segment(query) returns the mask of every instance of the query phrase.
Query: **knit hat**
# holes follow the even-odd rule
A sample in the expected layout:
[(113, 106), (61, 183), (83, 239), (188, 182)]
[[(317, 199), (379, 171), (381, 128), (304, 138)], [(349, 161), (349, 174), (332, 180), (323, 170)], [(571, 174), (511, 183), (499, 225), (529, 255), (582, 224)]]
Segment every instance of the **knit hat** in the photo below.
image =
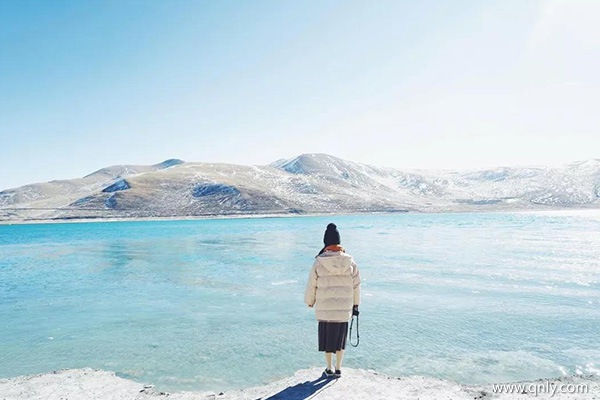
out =
[(338, 244), (338, 245), (341, 244), (340, 235), (336, 225), (333, 223), (327, 224), (327, 228), (324, 235), (324, 245), (326, 246)]

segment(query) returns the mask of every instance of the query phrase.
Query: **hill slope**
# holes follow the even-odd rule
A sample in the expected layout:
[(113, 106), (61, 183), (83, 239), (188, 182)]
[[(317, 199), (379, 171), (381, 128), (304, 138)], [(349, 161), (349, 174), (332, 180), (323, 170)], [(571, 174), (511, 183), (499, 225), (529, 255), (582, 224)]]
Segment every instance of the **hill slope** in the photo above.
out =
[(114, 166), (102, 169), (82, 178), (33, 184), (0, 192), (0, 220), (9, 221), (87, 218), (205, 216), (225, 215), (364, 212), (417, 211), (423, 212), (557, 208), (600, 207), (600, 159), (569, 164), (560, 168), (538, 167), (502, 167), (488, 170), (468, 171), (406, 171), (377, 167), (345, 160), (325, 154), (305, 154), (291, 159), (283, 159), (266, 166), (248, 166), (228, 164), (184, 162), (180, 160), (169, 160), (150, 166)]

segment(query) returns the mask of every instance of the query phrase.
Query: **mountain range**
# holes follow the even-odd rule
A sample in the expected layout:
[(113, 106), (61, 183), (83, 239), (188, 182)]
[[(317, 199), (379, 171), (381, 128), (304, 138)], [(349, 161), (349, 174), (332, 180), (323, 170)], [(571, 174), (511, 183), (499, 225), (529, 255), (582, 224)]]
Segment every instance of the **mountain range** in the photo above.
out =
[(486, 211), (569, 208), (600, 208), (600, 159), (572, 163), (559, 167), (500, 167), (492, 169), (466, 171), (406, 170), (378, 167), (342, 159), (326, 154), (304, 154), (294, 158), (278, 160), (268, 165), (252, 166), (219, 163), (185, 162), (175, 158), (150, 166), (120, 165), (104, 168), (82, 178), (37, 183), (0, 191), (0, 222), (73, 219), (168, 217), (324, 213)]

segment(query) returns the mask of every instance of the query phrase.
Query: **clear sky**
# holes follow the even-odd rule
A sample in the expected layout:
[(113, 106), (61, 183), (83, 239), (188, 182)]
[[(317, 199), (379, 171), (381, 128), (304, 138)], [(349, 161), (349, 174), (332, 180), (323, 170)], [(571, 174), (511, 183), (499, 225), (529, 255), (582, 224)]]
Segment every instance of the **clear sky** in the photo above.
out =
[(153, 164), (172, 157), (190, 161), (218, 161), (259, 165), (309, 152), (323, 152), (361, 162), (401, 168), (471, 168), (515, 164), (554, 164), (600, 157), (600, 0), (399, 1), (201, 0), (1, 0), (0, 7), (0, 189), (46, 180), (78, 177), (112, 164)]

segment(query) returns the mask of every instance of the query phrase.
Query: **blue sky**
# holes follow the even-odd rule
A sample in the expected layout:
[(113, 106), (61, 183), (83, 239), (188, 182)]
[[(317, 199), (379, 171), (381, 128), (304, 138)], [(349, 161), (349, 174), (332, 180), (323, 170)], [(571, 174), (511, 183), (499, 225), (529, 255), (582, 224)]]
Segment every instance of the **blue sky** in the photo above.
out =
[(557, 164), (600, 156), (600, 77), (600, 29), (595, 16), (600, 15), (600, 2), (594, 0), (412, 1), (290, 1), (108, 0), (48, 1), (6, 0), (0, 1), (0, 156), (2, 160), (1, 189), (34, 182), (82, 176), (112, 164), (153, 164), (168, 158), (260, 164), (309, 152), (322, 152), (377, 165), (404, 168), (473, 168), (512, 164)]

